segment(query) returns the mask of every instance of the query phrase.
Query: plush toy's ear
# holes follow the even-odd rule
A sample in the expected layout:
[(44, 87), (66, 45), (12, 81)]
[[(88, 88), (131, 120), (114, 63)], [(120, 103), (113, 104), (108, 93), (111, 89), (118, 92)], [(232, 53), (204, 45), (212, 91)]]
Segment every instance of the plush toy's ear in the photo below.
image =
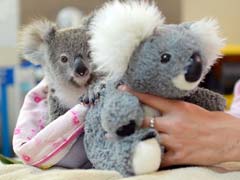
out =
[(115, 0), (107, 3), (100, 10), (95, 13), (93, 18), (90, 24), (90, 32), (91, 36), (90, 45), (92, 51), (92, 55), (93, 63), (97, 66), (99, 71), (109, 74), (111, 78), (120, 78), (126, 70), (131, 56), (136, 47), (146, 38), (153, 34), (154, 30), (159, 27), (164, 23), (164, 18), (161, 14), (156, 5), (148, 2), (149, 1), (137, 1), (133, 0), (129, 1), (123, 1)]
[(192, 33), (196, 35), (196, 38), (199, 38), (200, 43), (202, 50), (204, 54), (207, 59), (208, 67), (209, 67), (215, 63), (217, 58), (221, 57), (221, 49), (224, 47), (225, 43), (225, 39), (220, 37), (219, 34), (219, 26), (217, 21), (213, 19), (207, 19), (205, 18), (201, 20), (196, 22), (190, 23), (185, 23), (184, 27), (185, 26), (188, 27), (192, 32)]
[(56, 28), (55, 24), (47, 20), (38, 20), (27, 26), (19, 33), (19, 45), (18, 43), (19, 53), (20, 57), (21, 57), (32, 62), (32, 63), (39, 64), (43, 64), (44, 62), (44, 57), (46, 54), (46, 50), (47, 52), (48, 45), (54, 37), (55, 36)]

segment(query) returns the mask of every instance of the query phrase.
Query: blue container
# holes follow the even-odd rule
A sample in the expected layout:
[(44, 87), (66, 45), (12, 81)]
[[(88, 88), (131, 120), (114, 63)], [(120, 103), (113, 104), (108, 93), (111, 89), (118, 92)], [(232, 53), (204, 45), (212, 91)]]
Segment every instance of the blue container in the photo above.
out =
[(3, 155), (8, 156), (12, 156), (11, 145), (9, 130), (9, 126), (8, 109), (8, 103), (7, 99), (8, 95), (7, 92), (7, 88), (9, 85), (13, 85), (14, 81), (14, 75), (13, 68), (0, 68), (0, 101), (0, 118), (2, 130), (1, 132), (2, 136), (2, 151)]

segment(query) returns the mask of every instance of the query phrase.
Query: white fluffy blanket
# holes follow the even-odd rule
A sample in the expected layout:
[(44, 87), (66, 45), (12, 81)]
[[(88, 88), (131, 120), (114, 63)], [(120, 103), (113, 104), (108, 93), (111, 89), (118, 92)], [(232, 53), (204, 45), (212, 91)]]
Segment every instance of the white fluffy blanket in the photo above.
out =
[(42, 170), (32, 167), (24, 165), (19, 164), (11, 165), (0, 165), (0, 180), (67, 180), (126, 180), (240, 180), (240, 171), (238, 172), (219, 173), (206, 168), (195, 167), (191, 167), (172, 170), (162, 171), (152, 174), (141, 176), (137, 176), (128, 178), (124, 178), (119, 174), (117, 172), (111, 171), (87, 170), (74, 170), (60, 169)]

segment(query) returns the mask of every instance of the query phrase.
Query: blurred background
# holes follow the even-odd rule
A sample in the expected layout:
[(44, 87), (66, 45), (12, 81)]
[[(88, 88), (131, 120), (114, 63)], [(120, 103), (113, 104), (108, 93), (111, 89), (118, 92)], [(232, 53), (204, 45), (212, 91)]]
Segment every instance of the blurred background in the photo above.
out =
[[(8, 156), (12, 156), (11, 144), (12, 134), (24, 96), (33, 86), (41, 80), (42, 76), (41, 68), (33, 65), (22, 59), (19, 59), (17, 55), (17, 33), (21, 27), (40, 17), (45, 17), (56, 22), (63, 27), (77, 25), (79, 18), (83, 15), (87, 14), (105, 2), (104, 0), (15, 0), (0, 0), (0, 81), (1, 85), (0, 88), (0, 153)], [(234, 83), (240, 78), (240, 13), (239, 9), (240, 5), (240, 0), (187, 0), (156, 0), (156, 2), (163, 13), (166, 17), (167, 23), (180, 23), (184, 21), (189, 21), (198, 20), (204, 17), (212, 17), (217, 19), (221, 26), (221, 32), (223, 36), (227, 38), (227, 45), (222, 51), (224, 55), (222, 59), (218, 62), (207, 76), (206, 81), (200, 85), (224, 94), (228, 101), (228, 107), (231, 102)]]

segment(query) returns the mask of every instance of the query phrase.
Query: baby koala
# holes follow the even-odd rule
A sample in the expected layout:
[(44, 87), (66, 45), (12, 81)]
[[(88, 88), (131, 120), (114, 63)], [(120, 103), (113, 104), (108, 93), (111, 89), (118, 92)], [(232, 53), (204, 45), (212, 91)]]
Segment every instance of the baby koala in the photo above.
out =
[(88, 45), (89, 36), (88, 35), (86, 26), (81, 26), (77, 28), (72, 28), (60, 29), (53, 23), (47, 20), (38, 20), (27, 26), (23, 29), (20, 35), (20, 40), (19, 47), (21, 56), (26, 59), (36, 64), (41, 64), (48, 83), (48, 89), (49, 123), (67, 111), (76, 104), (80, 102), (79, 99), (81, 96), (85, 103), (93, 103), (97, 97), (98, 93), (95, 94), (92, 88), (97, 81), (97, 76), (93, 71), (93, 67), (91, 64), (91, 56)]

